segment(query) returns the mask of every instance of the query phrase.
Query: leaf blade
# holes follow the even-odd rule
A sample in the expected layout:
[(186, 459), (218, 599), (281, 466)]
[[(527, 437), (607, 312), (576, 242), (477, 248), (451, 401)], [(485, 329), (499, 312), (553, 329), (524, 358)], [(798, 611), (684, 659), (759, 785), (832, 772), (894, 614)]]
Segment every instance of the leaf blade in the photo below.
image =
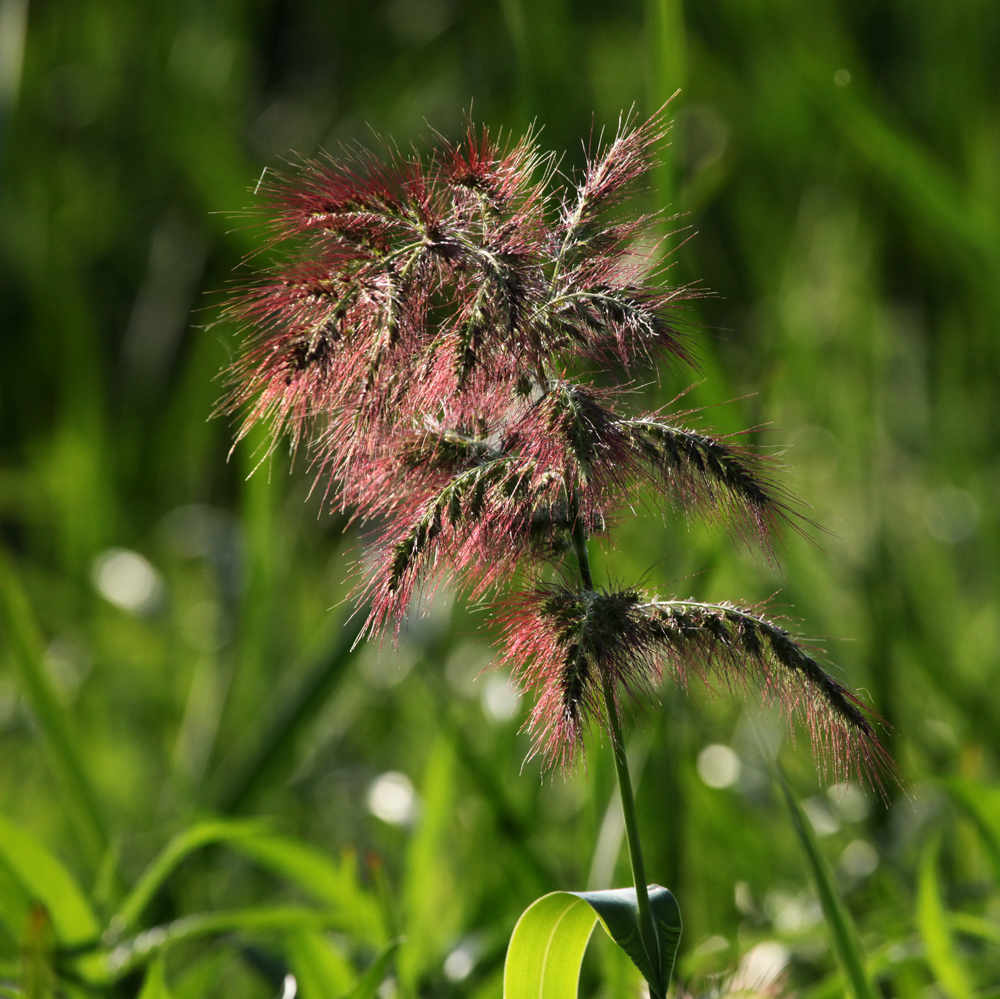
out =
[(299, 906), (268, 906), (194, 913), (142, 932), (109, 950), (91, 952), (77, 961), (76, 969), (87, 982), (97, 985), (118, 980), (154, 958), (168, 947), (178, 943), (210, 936), (240, 932), (280, 932), (292, 933), (307, 929), (346, 930), (342, 914)]
[(172, 994), (166, 982), (164, 960), (160, 957), (151, 963), (144, 980), (138, 999), (172, 999)]
[(594, 908), (606, 932), (627, 954), (653, 989), (665, 996), (669, 984), (682, 932), (682, 921), (679, 907), (673, 894), (667, 889), (657, 885), (649, 885), (647, 889), (659, 946), (659, 964), (655, 969), (651, 966), (641, 938), (635, 888), (576, 893)]
[(386, 935), (377, 900), (358, 883), (355, 855), (346, 851), (338, 864), (320, 850), (290, 837), (268, 832), (258, 832), (231, 840), (230, 846), (250, 859), (295, 884), (314, 900), (340, 913), (349, 932), (356, 937), (378, 948), (386, 943)]
[(0, 816), (0, 858), (31, 898), (43, 904), (50, 915), (55, 936), (61, 945), (72, 947), (87, 943), (97, 938), (100, 931), (97, 919), (81, 888), (70, 873), (34, 836)]
[(790, 788), (781, 768), (777, 766), (776, 773), (796, 832), (811, 869), (824, 915), (833, 935), (835, 948), (845, 971), (846, 976), (856, 999), (876, 999), (877, 995), (866, 970), (867, 962), (853, 922), (835, 889), (832, 875), (821, 853), (810, 823)]
[(98, 796), (82, 763), (83, 757), (69, 715), (57, 694), (44, 664), (41, 637), (34, 613), (18, 577), (6, 553), (0, 550), (0, 617), (25, 696), (44, 736), (52, 767), (63, 786), (71, 806), (68, 810), (76, 833), (86, 855), (96, 868), (107, 847), (107, 832)]
[(581, 964), (585, 950), (598, 919), (596, 911), (582, 897), (566, 892), (554, 892), (543, 896), (526, 909), (516, 924), (510, 940), (504, 971), (504, 999), (576, 999)]
[(312, 928), (305, 928), (299, 931), (289, 934), (286, 945), (286, 955), (298, 986), (298, 991), (306, 999), (326, 996), (331, 997), (343, 995), (350, 987), (355, 977), (355, 972), (349, 960), (325, 938), (319, 930)]
[(342, 999), (373, 999), (392, 964), (397, 950), (404, 941), (404, 938), (397, 938), (387, 943), (377, 955), (370, 966), (359, 978), (352, 988), (344, 995)]
[(654, 968), (647, 956), (640, 934), (635, 888), (592, 892), (554, 892), (540, 898), (523, 913), (512, 934), (504, 969), (504, 999), (576, 999), (581, 963), (595, 925), (599, 922), (611, 938), (629, 957), (649, 984), (653, 995), (665, 996), (678, 949), (682, 926), (679, 908), (672, 892), (657, 885), (649, 885), (648, 890), (660, 948), (659, 966)]
[(135, 923), (159, 889), (178, 865), (190, 854), (201, 847), (215, 843), (235, 840), (260, 830), (261, 824), (255, 821), (213, 820), (199, 823), (175, 835), (148, 866), (113, 918), (112, 925), (119, 933), (127, 932)]
[(926, 952), (928, 962), (942, 988), (950, 999), (972, 999), (973, 990), (954, 946), (948, 923), (948, 916), (941, 899), (937, 870), (937, 864), (940, 842), (935, 836), (927, 845), (922, 855), (918, 879), (917, 908), (917, 923)]

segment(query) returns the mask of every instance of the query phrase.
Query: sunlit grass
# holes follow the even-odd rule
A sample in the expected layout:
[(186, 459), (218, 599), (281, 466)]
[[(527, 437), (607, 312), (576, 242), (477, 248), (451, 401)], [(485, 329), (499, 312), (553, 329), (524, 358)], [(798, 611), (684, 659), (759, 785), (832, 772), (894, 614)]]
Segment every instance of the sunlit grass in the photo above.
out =
[[(682, 405), (714, 405), (705, 422), (723, 430), (761, 423), (760, 443), (785, 448), (791, 483), (831, 535), (789, 542), (782, 577), (737, 552), (727, 538), (638, 511), (615, 529), (621, 547), (594, 566), (615, 580), (651, 570), (654, 585), (700, 599), (770, 597), (880, 709), (906, 786), (817, 841), (885, 994), (914, 999), (936, 980), (947, 995), (993, 987), (1000, 974), (997, 946), (996, 787), (1000, 719), (993, 679), (998, 621), (995, 392), (999, 339), (996, 11), (973, 7), (812, 4), (808, 18), (781, 4), (588, 6), (424, 2), (437, 33), (411, 31), (385, 6), (306, 3), (273, 9), (243, 3), (185, 14), (178, 5), (151, 5), (142, 16), (96, 0), (82, 5), (31, 5), (19, 99), (2, 135), (0, 405), (0, 530), (12, 574), (0, 640), (0, 814), (47, 846), (77, 881), (102, 929), (170, 837), (206, 817), (262, 817), (339, 865), (342, 848), (354, 848), (362, 889), (396, 921), (385, 938), (428, 920), (398, 976), (404, 990), (496, 998), (504, 945), (518, 913), (543, 891), (586, 885), (614, 781), (600, 746), (586, 757), (591, 798), (525, 764), (524, 701), (512, 719), (489, 710), (484, 677), (467, 682), (453, 658), (463, 655), (474, 675), (491, 657), (481, 613), (458, 604), (412, 629), (398, 681), (391, 649), (336, 659), (351, 564), (363, 542), (322, 513), (302, 463), (257, 471), (248, 451), (226, 461), (232, 428), (209, 419), (234, 332), (216, 324), (211, 302), (254, 239), (238, 217), (264, 165), (380, 131), (406, 144), (429, 123), (452, 134), (466, 107), (495, 126), (544, 125), (546, 147), (566, 149), (565, 169), (582, 162), (579, 139), (632, 105), (650, 111), (680, 85), (676, 142), (650, 205), (669, 195), (696, 235), (674, 252), (673, 281), (700, 279), (717, 293), (692, 316), (706, 326), (704, 382)], [(725, 987), (749, 955), (785, 956), (783, 987), (814, 996), (843, 994), (830, 936), (785, 807), (769, 780), (756, 710), (665, 689), (662, 706), (632, 728), (650, 741), (637, 796), (651, 876), (685, 899), (680, 969), (697, 993)], [(168, 951), (164, 979), (177, 997), (278, 995), (285, 966), (348, 984), (374, 960), (379, 940), (331, 939), (287, 912), (286, 926), (187, 940)], [(196, 912), (316, 904), (291, 882), (220, 846), (184, 860), (135, 925), (144, 931)], [(164, 582), (159, 604), (116, 605), (93, 581), (95, 561), (115, 548), (140, 554)], [(123, 343), (141, 293), (174, 323), (175, 344), (152, 380), (128, 363)], [(19, 979), (31, 892), (0, 863), (0, 985)], [(425, 810), (411, 825), (391, 825), (369, 811), (369, 788), (388, 771), (406, 774)], [(155, 262), (154, 233), (188, 230), (206, 253), (189, 292), (167, 254)], [(624, 995), (635, 985), (605, 949), (583, 970), (586, 993)], [(734, 750), (742, 766), (735, 784), (712, 788), (698, 771), (699, 753), (716, 744)], [(798, 798), (830, 802), (802, 753), (780, 755)], [(192, 505), (225, 527), (199, 548), (190, 523), (172, 540), (168, 525)], [(879, 865), (853, 877), (846, 850), (869, 843)], [(669, 372), (647, 392), (664, 404), (684, 386)], [(445, 961), (465, 945), (474, 962), (464, 977)], [(684, 14), (684, 38), (656, 34)], [(937, 866), (926, 859), (934, 831), (942, 836)], [(627, 859), (618, 857), (614, 883), (627, 882)]]

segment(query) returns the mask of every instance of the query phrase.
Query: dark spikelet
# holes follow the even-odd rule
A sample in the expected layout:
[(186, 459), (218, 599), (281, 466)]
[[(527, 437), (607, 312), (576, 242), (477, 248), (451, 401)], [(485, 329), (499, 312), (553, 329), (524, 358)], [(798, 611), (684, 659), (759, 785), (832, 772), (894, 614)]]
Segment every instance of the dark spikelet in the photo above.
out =
[(448, 470), (459, 471), (488, 460), (494, 460), (503, 456), (500, 452), (490, 446), (489, 442), (481, 436), (438, 427), (430, 427), (424, 431), (405, 436), (401, 439), (399, 460), (405, 469)]
[(377, 633), (391, 623), (395, 632), (416, 590), (432, 590), (446, 574), (476, 595), (520, 572), (531, 575), (547, 560), (567, 547), (573, 521), (561, 500), (557, 481), (518, 457), (484, 451), (474, 455), (467, 454), (450, 465), (439, 462), (440, 451), (431, 460), (448, 469), (447, 477), (424, 480), (428, 487), (411, 489), (394, 504), (386, 497), (389, 525), (374, 553), (373, 568), (357, 589), (359, 602), (370, 601), (372, 609), (364, 633)]
[(628, 193), (630, 185), (652, 167), (656, 148), (666, 139), (667, 125), (661, 114), (657, 114), (641, 125), (636, 126), (634, 114), (620, 117), (617, 133), (613, 140), (593, 157), (589, 157), (582, 180), (577, 189), (575, 198), (563, 206), (562, 226), (565, 253), (587, 240), (588, 230), (599, 218), (602, 212), (613, 206)]
[(738, 687), (757, 692), (765, 703), (778, 703), (791, 721), (801, 721), (808, 727), (816, 756), (839, 777), (854, 771), (882, 789), (882, 777), (894, 771), (864, 706), (853, 693), (832, 677), (787, 631), (753, 610), (733, 605), (651, 599), (634, 590), (576, 592), (561, 586), (546, 586), (512, 598), (501, 614), (505, 644), (503, 662), (512, 669), (514, 680), (538, 697), (527, 725), (548, 765), (567, 767), (576, 759), (588, 721), (604, 722), (601, 679), (605, 676), (632, 701), (651, 693), (665, 675), (685, 686), (692, 674), (707, 679), (711, 673), (732, 692)]
[(744, 543), (759, 545), (769, 559), (774, 559), (774, 542), (784, 524), (799, 532), (804, 521), (792, 508), (792, 498), (773, 480), (774, 461), (746, 446), (666, 423), (652, 416), (630, 419), (619, 417), (611, 407), (615, 394), (568, 382), (551, 381), (546, 394), (507, 431), (506, 445), (541, 466), (556, 471), (582, 495), (589, 494), (594, 509), (615, 500), (635, 482), (650, 482), (670, 505), (726, 526)]
[(773, 541), (783, 524), (799, 532), (804, 519), (792, 510), (792, 497), (774, 481), (775, 461), (749, 448), (725, 439), (671, 425), (652, 417), (620, 420), (617, 428), (627, 441), (633, 461), (646, 468), (674, 503), (686, 512), (695, 512), (730, 525), (743, 541), (758, 543), (769, 557), (773, 558)]

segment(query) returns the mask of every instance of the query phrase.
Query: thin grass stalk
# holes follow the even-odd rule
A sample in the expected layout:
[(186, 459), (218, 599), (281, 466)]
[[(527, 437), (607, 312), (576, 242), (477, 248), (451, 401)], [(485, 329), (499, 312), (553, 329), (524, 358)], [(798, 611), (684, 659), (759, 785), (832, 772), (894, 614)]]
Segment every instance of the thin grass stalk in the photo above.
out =
[[(657, 970), (660, 966), (658, 941), (650, 905), (643, 857), (639, 835), (637, 817), (625, 745), (612, 678), (603, 667), (601, 671), (602, 686), (614, 758), (638, 909), (640, 933), (651, 967)], [(573, 542), (583, 584), (588, 591), (594, 590), (588, 554), (586, 533), (582, 518), (577, 515), (573, 531)], [(668, 983), (662, 983), (664, 990)]]
[(534, 109), (536, 105), (533, 69), (531, 65), (525, 11), (523, 0), (501, 0), (501, 10), (514, 46), (516, 58), (516, 72), (515, 76), (516, 94), (516, 112), (520, 125), (524, 126), (532, 120)]
[[(687, 66), (686, 51), (686, 37), (683, 9), (680, 0), (646, 0), (645, 6), (647, 61), (647, 100), (650, 111), (660, 107), (686, 85)], [(656, 209), (665, 210), (679, 203), (674, 158), (668, 149), (661, 152), (662, 162), (653, 170), (653, 184)]]
[(868, 975), (866, 958), (854, 922), (836, 890), (832, 874), (822, 854), (809, 821), (794, 795), (780, 766), (776, 764), (775, 772), (786, 802), (795, 830), (812, 872), (824, 917), (831, 931), (835, 950), (842, 965), (854, 999), (875, 999), (878, 994)]
[(88, 863), (96, 870), (107, 849), (108, 835), (103, 812), (97, 792), (83, 762), (84, 758), (70, 715), (61, 702), (44, 665), (42, 639), (34, 613), (13, 566), (5, 553), (0, 550), (0, 622), (13, 660), (19, 672), (22, 691), (46, 743), (52, 768), (61, 782), (70, 806), (74, 829), (80, 848)]

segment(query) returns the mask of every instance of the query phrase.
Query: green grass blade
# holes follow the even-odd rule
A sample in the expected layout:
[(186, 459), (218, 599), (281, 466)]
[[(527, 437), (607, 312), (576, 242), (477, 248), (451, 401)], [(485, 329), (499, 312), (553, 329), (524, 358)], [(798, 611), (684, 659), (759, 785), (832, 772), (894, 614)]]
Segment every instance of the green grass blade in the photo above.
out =
[(1000, 788), (990, 786), (965, 779), (952, 777), (943, 779), (941, 783), (952, 799), (967, 815), (979, 832), (985, 846), (990, 854), (998, 876), (1000, 876)]
[(66, 793), (75, 830), (86, 857), (96, 868), (108, 845), (103, 816), (96, 793), (82, 763), (83, 757), (68, 714), (57, 694), (44, 664), (42, 639), (32, 610), (14, 569), (5, 553), (0, 550), (0, 618), (20, 679), (22, 689), (34, 717), (44, 735), (52, 766)]
[(44, 905), (49, 915), (57, 941), (67, 947), (82, 945), (95, 940), (100, 932), (97, 920), (84, 894), (73, 877), (57, 859), (33, 836), (0, 816), (0, 858), (31, 899)]
[(271, 833), (257, 834), (231, 839), (230, 846), (255, 862), (292, 882), (313, 899), (341, 915), (344, 927), (357, 939), (380, 947), (387, 941), (377, 899), (359, 884), (354, 853), (344, 852), (338, 865), (321, 851), (297, 840)]
[(537, 115), (537, 98), (534, 68), (532, 62), (529, 40), (531, 34), (525, 11), (527, 5), (525, 0), (500, 0), (500, 8), (515, 51), (515, 82), (517, 98), (516, 109), (521, 125), (527, 125)]
[(910, 214), (923, 220), (958, 251), (970, 250), (994, 268), (998, 259), (996, 242), (992, 231), (989, 206), (970, 203), (961, 182), (919, 142), (885, 120), (859, 96), (857, 88), (830, 88), (826, 62), (800, 53), (799, 60), (802, 79), (810, 82), (814, 96), (836, 124), (857, 155), (882, 177), (893, 197), (899, 200)]
[(161, 957), (152, 962), (146, 974), (141, 992), (140, 991), (138, 999), (172, 999), (172, 994), (168, 987), (166, 982), (164, 961)]
[(209, 845), (223, 843), (262, 866), (288, 879), (317, 901), (341, 913), (345, 927), (353, 936), (378, 946), (385, 942), (377, 902), (358, 884), (355, 860), (352, 855), (345, 855), (339, 865), (317, 849), (293, 839), (264, 831), (262, 822), (219, 819), (200, 823), (176, 835), (148, 867), (113, 919), (112, 925), (119, 934), (129, 932), (156, 893), (179, 864), (194, 851)]
[(577, 999), (578, 983), (583, 956), (598, 918), (595, 909), (580, 896), (565, 892), (555, 892), (542, 897), (526, 909), (516, 924), (508, 948), (504, 972), (504, 999)]
[(373, 999), (386, 976), (395, 957), (396, 952), (403, 940), (401, 938), (391, 941), (384, 946), (370, 965), (350, 990), (344, 995), (343, 999)]
[(558, 880), (547, 860), (532, 844), (528, 823), (510, 799), (493, 761), (486, 758), (477, 750), (454, 710), (453, 693), (444, 686), (443, 682), (428, 672), (425, 678), (429, 689), (436, 699), (442, 730), (451, 741), (459, 762), (466, 770), (493, 811), (497, 823), (520, 860), (520, 865), (533, 887), (543, 891)]
[(924, 943), (928, 962), (936, 977), (938, 983), (950, 999), (972, 999), (973, 989), (957, 952), (950, 932), (948, 915), (942, 903), (937, 872), (939, 841), (936, 836), (926, 846), (921, 861), (918, 884), (917, 917), (918, 928)]
[(31, 909), (25, 928), (22, 950), (21, 982), (26, 999), (55, 999), (56, 974), (54, 968), (54, 951), (53, 928), (49, 914), (44, 905), (36, 904)]
[(236, 841), (262, 829), (259, 822), (238, 822), (227, 820), (218, 820), (200, 823), (176, 835), (146, 869), (132, 891), (123, 902), (111, 924), (117, 933), (126, 933), (131, 929), (155, 894), (178, 865), (192, 852), (204, 846), (215, 843)]
[[(647, 114), (652, 114), (674, 95), (676, 91), (685, 86), (687, 73), (686, 38), (683, 8), (681, 0), (645, 0), (646, 41), (648, 53), (646, 86), (647, 92)], [(653, 182), (655, 193), (655, 207), (660, 210), (671, 209), (678, 211), (675, 167), (671, 147), (659, 151), (659, 164), (653, 169)]]
[(299, 906), (271, 906), (190, 914), (164, 925), (153, 927), (116, 945), (112, 950), (95, 952), (79, 959), (76, 966), (78, 973), (95, 986), (118, 980), (154, 958), (167, 948), (179, 943), (214, 936), (244, 932), (273, 934), (296, 933), (305, 929), (346, 931), (343, 914)]
[(461, 927), (461, 893), (451, 873), (448, 839), (454, 819), (455, 757), (448, 739), (441, 733), (431, 750), (421, 784), (421, 815), (407, 850), (405, 882), (403, 888), (405, 918), (404, 929), (407, 945), (400, 953), (398, 967), (400, 983), (406, 993), (413, 995), (420, 976), (429, 969)]
[(997, 922), (967, 913), (949, 913), (948, 921), (952, 929), (956, 932), (982, 939), (1000, 946), (1000, 926)]
[(32, 897), (14, 871), (9, 868), (5, 861), (0, 860), (0, 921), (13, 941), (19, 939), (32, 903)]
[(792, 792), (782, 771), (778, 767), (777, 776), (791, 816), (793, 824), (812, 872), (823, 913), (833, 936), (834, 947), (844, 968), (849, 985), (856, 999), (876, 999), (877, 994), (866, 972), (866, 960), (853, 921), (842, 902), (835, 888), (831, 871), (821, 853), (812, 827)]
[(341, 625), (327, 651), (284, 698), (261, 719), (254, 722), (248, 736), (219, 770), (213, 781), (218, 788), (213, 797), (219, 810), (228, 813), (240, 810), (264, 779), (272, 779), (275, 771), (287, 757), (299, 734), (317, 715), (339, 684), (355, 654), (354, 644), (363, 622), (367, 619), (367, 612), (362, 608), (348, 621)]
[(286, 955), (298, 986), (298, 994), (307, 999), (341, 996), (347, 992), (355, 978), (355, 971), (350, 961), (317, 929), (307, 928), (289, 935), (286, 947)]

